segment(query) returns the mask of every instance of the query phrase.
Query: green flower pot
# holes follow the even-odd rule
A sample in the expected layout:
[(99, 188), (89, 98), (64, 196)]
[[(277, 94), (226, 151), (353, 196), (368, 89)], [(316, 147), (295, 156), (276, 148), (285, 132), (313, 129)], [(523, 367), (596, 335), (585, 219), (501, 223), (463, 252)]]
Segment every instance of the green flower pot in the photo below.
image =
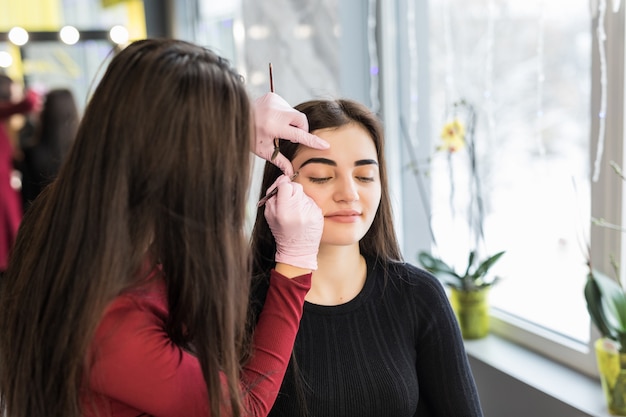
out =
[(461, 291), (451, 287), (451, 304), (456, 316), (464, 339), (479, 339), (485, 337), (489, 332), (489, 310), (488, 297), (490, 286), (473, 291)]
[(626, 416), (626, 353), (618, 351), (615, 342), (605, 338), (600, 338), (595, 343), (595, 349), (596, 357), (601, 383), (607, 404), (609, 413), (618, 416)]

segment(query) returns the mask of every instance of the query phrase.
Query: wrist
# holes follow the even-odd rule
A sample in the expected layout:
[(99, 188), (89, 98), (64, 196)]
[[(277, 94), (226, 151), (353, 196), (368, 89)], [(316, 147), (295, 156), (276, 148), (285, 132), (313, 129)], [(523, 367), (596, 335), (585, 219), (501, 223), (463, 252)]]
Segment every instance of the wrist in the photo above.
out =
[(299, 267), (281, 262), (277, 262), (274, 269), (279, 273), (287, 278), (292, 278), (303, 275), (311, 273), (313, 269)]

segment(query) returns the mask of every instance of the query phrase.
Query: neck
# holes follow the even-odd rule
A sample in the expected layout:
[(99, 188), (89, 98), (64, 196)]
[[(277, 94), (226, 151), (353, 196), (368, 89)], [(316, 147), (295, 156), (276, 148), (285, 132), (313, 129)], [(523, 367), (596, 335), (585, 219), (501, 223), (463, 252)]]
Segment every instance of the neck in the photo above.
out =
[(318, 255), (318, 269), (313, 272), (311, 289), (305, 299), (309, 302), (322, 305), (337, 305), (345, 303), (356, 297), (363, 287), (365, 282), (367, 270), (365, 260), (361, 255), (358, 244), (347, 246), (335, 246), (321, 245)]

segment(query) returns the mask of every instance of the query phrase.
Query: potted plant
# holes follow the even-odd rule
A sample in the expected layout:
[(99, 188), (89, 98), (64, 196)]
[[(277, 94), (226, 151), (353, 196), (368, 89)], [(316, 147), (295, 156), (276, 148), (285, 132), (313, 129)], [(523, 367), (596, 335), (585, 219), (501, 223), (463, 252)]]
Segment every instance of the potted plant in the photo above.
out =
[(506, 251), (502, 251), (497, 253), (480, 262), (477, 261), (476, 255), (476, 251), (471, 251), (469, 255), (467, 267), (462, 275), (457, 273), (454, 268), (427, 252), (419, 252), (418, 259), (427, 270), (435, 275), (443, 281), (449, 287), (460, 292), (470, 292), (483, 290), (492, 286), (499, 280), (499, 276), (488, 276), (489, 270), (500, 258)]
[[(457, 212), (465, 212), (469, 235), (469, 252), (466, 265), (461, 268), (459, 273), (455, 268), (430, 252), (423, 251), (418, 254), (418, 260), (423, 267), (436, 276), (451, 289), (450, 298), (464, 338), (474, 339), (486, 336), (489, 330), (488, 294), (491, 287), (499, 278), (489, 274), (491, 268), (505, 252), (501, 251), (493, 255), (481, 257), (478, 253), (486, 253), (484, 246), (483, 220), (484, 215), (481, 184), (476, 153), (475, 134), (476, 113), (473, 106), (464, 99), (453, 104), (440, 133), (440, 141), (435, 151), (445, 154), (450, 175), (450, 210), (453, 215)], [(469, 201), (461, 200), (461, 208), (455, 207), (456, 200), (455, 189), (459, 180), (464, 182), (460, 185), (469, 191)], [(457, 163), (468, 172), (456, 177), (453, 171)], [(422, 190), (418, 171), (414, 165), (414, 173)], [(437, 242), (431, 227), (431, 234), (435, 247)], [(421, 192), (423, 201), (425, 193)], [(470, 181), (464, 184), (466, 178)]]
[(488, 297), (490, 288), (500, 279), (496, 275), (488, 275), (489, 270), (493, 264), (497, 262), (505, 252), (501, 251), (479, 262), (474, 251), (470, 251), (466, 270), (461, 274), (457, 273), (454, 268), (427, 252), (419, 252), (418, 259), (424, 268), (439, 278), (451, 289), (450, 298), (451, 304), (457, 318), (464, 339), (478, 339), (486, 336), (489, 331), (489, 308)]
[[(609, 411), (613, 415), (626, 416), (626, 294), (619, 282), (619, 278), (613, 279), (601, 272), (593, 268), (591, 262), (590, 247), (588, 247), (588, 271), (584, 292), (587, 308), (592, 322), (598, 330), (601, 336), (594, 345), (599, 374), (603, 390)], [(592, 224), (619, 231), (623, 233), (626, 229), (599, 219), (592, 218)], [(611, 161), (610, 165), (618, 176), (626, 180), (621, 169), (615, 162)], [(612, 260), (615, 276), (619, 277), (619, 267), (616, 262)]]
[(584, 291), (587, 307), (591, 320), (601, 334), (601, 338), (596, 341), (594, 346), (600, 378), (609, 411), (613, 415), (626, 416), (626, 295), (619, 283), (598, 271), (595, 271), (590, 267)]

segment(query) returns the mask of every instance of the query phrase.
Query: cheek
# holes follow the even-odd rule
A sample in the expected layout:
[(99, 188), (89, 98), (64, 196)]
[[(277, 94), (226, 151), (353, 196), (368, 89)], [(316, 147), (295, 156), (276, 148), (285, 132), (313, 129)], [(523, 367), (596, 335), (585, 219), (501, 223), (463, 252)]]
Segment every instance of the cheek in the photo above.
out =
[(380, 185), (376, 186), (369, 189), (364, 193), (364, 198), (366, 198), (367, 202), (370, 207), (372, 211), (376, 212), (381, 200), (382, 194)]
[(308, 196), (321, 208), (324, 200), (325, 199), (323, 190), (319, 187), (315, 187), (310, 184), (302, 184), (304, 193)]
[(373, 223), (379, 209), (381, 200), (381, 195), (380, 190), (367, 194), (367, 200), (364, 204), (366, 205), (367, 209), (367, 216), (366, 221), (367, 229), (369, 230)]

